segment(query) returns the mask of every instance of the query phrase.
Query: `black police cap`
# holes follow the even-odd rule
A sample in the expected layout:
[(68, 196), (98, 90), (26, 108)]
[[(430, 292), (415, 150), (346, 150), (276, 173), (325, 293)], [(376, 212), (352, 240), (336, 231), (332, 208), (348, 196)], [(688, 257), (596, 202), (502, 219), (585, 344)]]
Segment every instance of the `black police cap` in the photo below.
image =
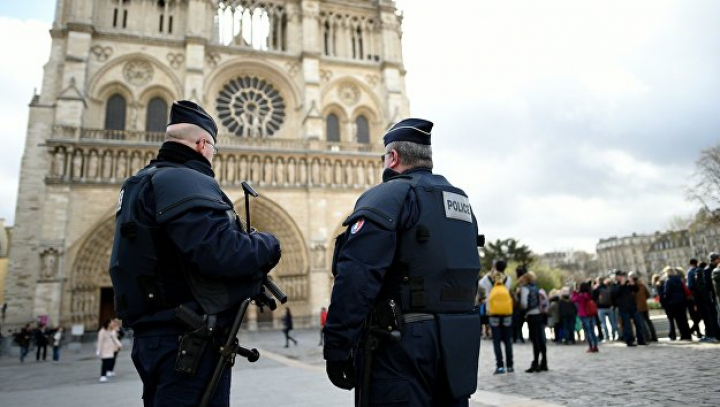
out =
[(385, 147), (391, 142), (400, 141), (407, 141), (424, 145), (431, 145), (431, 130), (433, 126), (432, 122), (423, 119), (415, 118), (408, 118), (396, 123), (391, 129), (387, 131), (383, 138)]
[(196, 103), (186, 100), (182, 100), (180, 101), (174, 101), (171, 108), (168, 126), (173, 124), (184, 123), (193, 124), (207, 131), (216, 143), (217, 137), (218, 129), (212, 117), (201, 107)]

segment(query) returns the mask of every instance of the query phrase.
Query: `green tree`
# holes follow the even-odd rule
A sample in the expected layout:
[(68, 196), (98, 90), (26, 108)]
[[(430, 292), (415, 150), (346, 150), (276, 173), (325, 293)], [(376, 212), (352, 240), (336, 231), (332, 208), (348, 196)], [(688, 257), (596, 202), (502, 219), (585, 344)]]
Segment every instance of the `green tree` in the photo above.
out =
[(503, 260), (509, 263), (514, 262), (523, 265), (527, 267), (534, 262), (535, 257), (527, 245), (521, 245), (518, 240), (511, 238), (506, 239), (498, 239), (493, 242), (486, 242), (485, 247), (482, 248), (480, 255), (488, 268), (492, 262), (499, 260)]

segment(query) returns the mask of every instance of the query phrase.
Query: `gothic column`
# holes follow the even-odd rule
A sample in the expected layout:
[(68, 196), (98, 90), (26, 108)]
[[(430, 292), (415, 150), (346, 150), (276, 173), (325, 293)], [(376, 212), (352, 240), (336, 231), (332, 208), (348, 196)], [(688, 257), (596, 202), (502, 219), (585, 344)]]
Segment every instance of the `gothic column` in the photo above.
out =
[(308, 139), (321, 139), (324, 132), (324, 123), (319, 111), (321, 102), (320, 97), (320, 77), (319, 70), (320, 60), (319, 25), (319, 2), (316, 0), (302, 0), (303, 34), (302, 67), (303, 72), (305, 87), (303, 107), (303, 116), (304, 136)]

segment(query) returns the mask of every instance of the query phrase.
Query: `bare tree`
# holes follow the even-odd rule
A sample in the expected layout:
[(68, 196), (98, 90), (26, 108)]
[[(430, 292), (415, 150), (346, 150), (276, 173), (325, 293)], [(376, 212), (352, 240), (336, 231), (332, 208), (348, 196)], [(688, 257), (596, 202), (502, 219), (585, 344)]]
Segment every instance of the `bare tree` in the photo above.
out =
[(688, 188), (687, 193), (688, 198), (701, 204), (707, 213), (716, 213), (716, 209), (720, 208), (720, 145), (703, 149), (696, 163), (696, 170), (693, 177), (695, 181), (693, 185)]

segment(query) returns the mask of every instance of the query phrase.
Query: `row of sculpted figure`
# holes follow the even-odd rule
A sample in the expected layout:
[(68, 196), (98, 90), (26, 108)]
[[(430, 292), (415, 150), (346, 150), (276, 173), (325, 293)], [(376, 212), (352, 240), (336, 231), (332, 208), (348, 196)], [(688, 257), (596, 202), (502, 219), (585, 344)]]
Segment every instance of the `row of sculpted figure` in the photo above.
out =
[[(234, 153), (221, 153), (213, 159), (213, 167), (217, 180), (222, 184), (237, 184), (246, 180), (257, 185), (355, 187), (363, 188), (373, 185), (379, 181), (380, 163), (368, 158), (343, 158), (309, 157), (305, 155), (270, 155)], [(123, 150), (111, 148), (83, 148), (58, 146), (50, 151), (50, 177), (59, 180), (74, 182), (119, 182), (144, 167), (154, 156), (154, 152), (139, 150)]]

